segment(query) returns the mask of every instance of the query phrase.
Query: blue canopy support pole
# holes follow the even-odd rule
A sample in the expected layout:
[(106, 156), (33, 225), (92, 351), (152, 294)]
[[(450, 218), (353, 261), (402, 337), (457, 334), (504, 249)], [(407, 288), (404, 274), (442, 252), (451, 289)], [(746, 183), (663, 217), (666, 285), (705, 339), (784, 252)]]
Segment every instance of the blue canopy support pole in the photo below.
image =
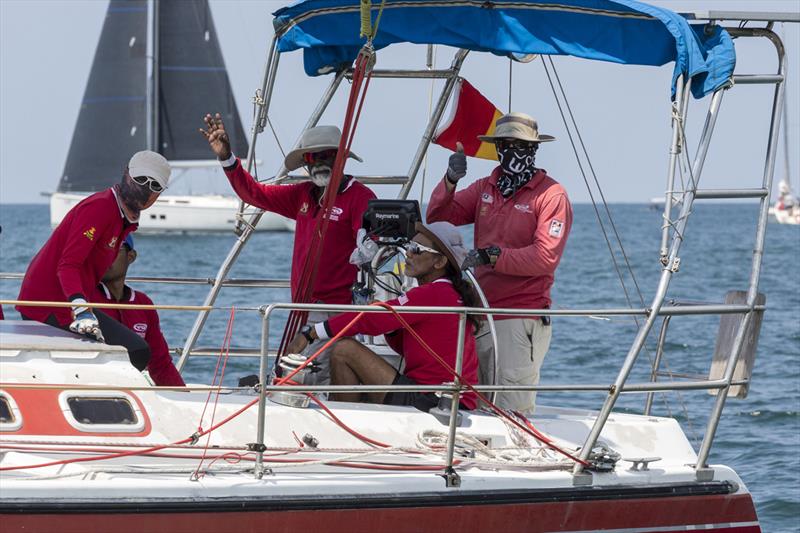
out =
[[(718, 115), (724, 89), (719, 89), (713, 93), (692, 171), (693, 177), (691, 188), (686, 192), (679, 217), (674, 229), (673, 237), (667, 263), (663, 268), (660, 281), (646, 320), (640, 328), (604, 403), (580, 451), (579, 459), (589, 462), (589, 457), (606, 422), (622, 390), (656, 320), (663, 304), (672, 275), (677, 272), (680, 262), (679, 253), (693, 203), (695, 190), (700, 178)], [(584, 468), (580, 463), (576, 463), (573, 470), (575, 484), (585, 484), (582, 474)]]
[(680, 162), (680, 156), (683, 136), (682, 127), (686, 122), (688, 103), (690, 93), (691, 79), (686, 80), (682, 74), (677, 81), (677, 89), (675, 103), (673, 107), (672, 118), (673, 135), (670, 150), (670, 155), (663, 217), (661, 246), (659, 255), (662, 265), (666, 264), (672, 215), (674, 195), (674, 181), (676, 169)]
[[(718, 391), (715, 402), (698, 455), (696, 470), (698, 479), (707, 480), (714, 471), (707, 469), (707, 460), (732, 381), (740, 353), (746, 337), (749, 325), (755, 317), (755, 308), (758, 295), (758, 285), (762, 263), (770, 200), (778, 143), (780, 124), (785, 97), (785, 82), (777, 81), (774, 93), (773, 104), (762, 185), (767, 192), (761, 199), (755, 244), (753, 252), (751, 273), (747, 295), (746, 305), (750, 308), (741, 321), (728, 357), (723, 377), (726, 387)], [(786, 67), (785, 48), (778, 35), (768, 29), (759, 28), (755, 29), (728, 29), (732, 36), (745, 37), (767, 37), (775, 46), (778, 57), (778, 73), (782, 80)]]
[(440, 122), (447, 103), (455, 87), (461, 67), (469, 51), (461, 48), (456, 54), (450, 68), (450, 74), (441, 93), (418, 147), (410, 166), (408, 173), (408, 180), (403, 186), (397, 197), (403, 200), (407, 198), (435, 132)]
[[(205, 301), (205, 306), (213, 306), (223, 282), (254, 230), (264, 211), (258, 208), (250, 218), (219, 269)], [(181, 352), (180, 358), (176, 367), (181, 371), (203, 328), (208, 317), (209, 311), (200, 311), (198, 315)], [(345, 75), (340, 71), (332, 80), (328, 88), (306, 124), (305, 129), (315, 126), (327, 107)], [(254, 125), (254, 133), (250, 145), (251, 154), (255, 144), (256, 129)], [(265, 76), (265, 81), (262, 87), (266, 87), (266, 79), (271, 71), (266, 71)], [(282, 162), (279, 173), (286, 172)], [(299, 139), (294, 146), (298, 146)], [(264, 105), (269, 105), (267, 100)]]

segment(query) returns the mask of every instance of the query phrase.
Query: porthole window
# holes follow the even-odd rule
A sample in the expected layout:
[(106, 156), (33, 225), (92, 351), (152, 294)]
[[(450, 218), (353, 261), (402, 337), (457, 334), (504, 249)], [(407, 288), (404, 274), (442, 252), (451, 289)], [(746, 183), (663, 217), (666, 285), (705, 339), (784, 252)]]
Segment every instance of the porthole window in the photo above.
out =
[(128, 394), (116, 391), (64, 391), (58, 399), (65, 417), (72, 426), (79, 430), (87, 432), (138, 432), (144, 428), (144, 418), (135, 400)]
[(0, 391), (0, 431), (16, 431), (22, 427), (22, 418), (16, 403), (10, 395), (4, 391)]

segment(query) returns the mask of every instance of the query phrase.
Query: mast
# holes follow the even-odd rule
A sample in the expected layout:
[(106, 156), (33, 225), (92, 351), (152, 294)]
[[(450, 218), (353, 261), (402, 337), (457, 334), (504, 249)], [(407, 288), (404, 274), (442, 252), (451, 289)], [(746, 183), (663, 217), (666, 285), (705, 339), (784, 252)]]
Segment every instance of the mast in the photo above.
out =
[(159, 0), (152, 0), (148, 2), (150, 18), (148, 29), (149, 71), (147, 109), (147, 149), (160, 153), (159, 125), (159, 80), (160, 60), (159, 37)]

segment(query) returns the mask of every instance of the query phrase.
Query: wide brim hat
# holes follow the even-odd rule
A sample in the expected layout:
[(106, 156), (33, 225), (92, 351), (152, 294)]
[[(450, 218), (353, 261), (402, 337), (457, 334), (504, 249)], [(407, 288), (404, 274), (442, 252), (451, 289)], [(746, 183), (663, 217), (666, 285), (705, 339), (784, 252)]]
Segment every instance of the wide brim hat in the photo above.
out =
[[(306, 165), (303, 156), (307, 153), (313, 153), (333, 149), (338, 149), (341, 136), (341, 132), (339, 128), (335, 126), (317, 126), (304, 131), (301, 137), (298, 148), (291, 151), (286, 155), (284, 165), (288, 171), (296, 170)], [(352, 151), (347, 156), (360, 162), (364, 161)]]
[(496, 121), (494, 135), (483, 135), (476, 137), (481, 141), (491, 143), (503, 139), (514, 139), (537, 143), (548, 142), (556, 140), (552, 135), (539, 134), (537, 122), (531, 117), (523, 113), (509, 113), (501, 117)]
[(415, 230), (429, 238), (434, 244), (437, 250), (442, 252), (457, 272), (461, 272), (461, 267), (467, 255), (467, 251), (464, 245), (462, 236), (456, 227), (452, 224), (448, 222), (436, 222), (425, 224), (417, 222), (415, 226)]

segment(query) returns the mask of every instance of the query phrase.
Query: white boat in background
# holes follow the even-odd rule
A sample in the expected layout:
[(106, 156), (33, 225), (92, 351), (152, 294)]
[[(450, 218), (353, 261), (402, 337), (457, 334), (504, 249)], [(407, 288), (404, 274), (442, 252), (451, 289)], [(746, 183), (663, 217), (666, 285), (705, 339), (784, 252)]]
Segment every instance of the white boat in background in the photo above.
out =
[[(201, 123), (202, 114), (208, 110), (218, 111), (225, 119), (232, 145), (237, 154), (248, 154), (248, 145), (231, 88), (207, 0), (188, 1), (112, 0), (109, 4), (64, 169), (56, 191), (50, 195), (50, 224), (55, 227), (69, 210), (82, 199), (119, 181), (125, 164), (133, 153), (147, 149), (159, 152), (170, 161), (174, 171), (195, 172), (200, 168), (218, 168), (218, 163), (212, 159), (207, 145), (194, 126)], [(141, 219), (138, 233), (232, 231), (236, 226), (241, 203), (234, 195), (171, 195), (169, 188)], [(273, 213), (264, 213), (258, 231), (294, 231), (294, 221)]]
[[(209, 232), (230, 231), (236, 226), (236, 215), (241, 201), (237, 198), (229, 195), (204, 195), (180, 196), (162, 195), (151, 208), (142, 214), (137, 234), (187, 232)], [(69, 193), (56, 193), (51, 196), (50, 201), (51, 224), (54, 228), (63, 218), (69, 210), (86, 197), (86, 195)], [(257, 229), (263, 231), (294, 231), (295, 221), (269, 212), (267, 217), (263, 218)]]

